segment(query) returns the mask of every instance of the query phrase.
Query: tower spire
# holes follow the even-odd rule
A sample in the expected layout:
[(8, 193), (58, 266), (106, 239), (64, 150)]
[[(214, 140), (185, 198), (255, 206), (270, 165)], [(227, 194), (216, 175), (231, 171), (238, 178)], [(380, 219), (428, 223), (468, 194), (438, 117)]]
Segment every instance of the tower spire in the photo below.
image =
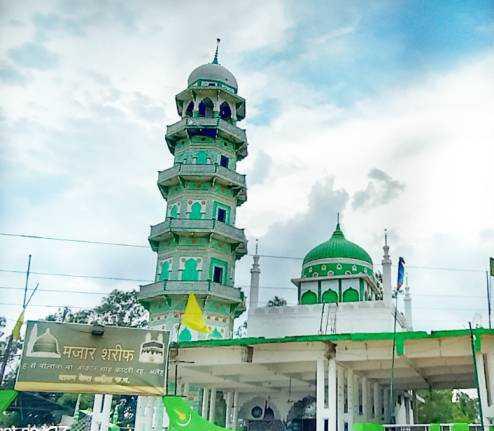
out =
[(216, 49), (214, 58), (212, 62), (212, 64), (219, 64), (218, 59), (219, 44), (221, 40), (219, 39), (221, 38), (217, 38), (216, 41)]

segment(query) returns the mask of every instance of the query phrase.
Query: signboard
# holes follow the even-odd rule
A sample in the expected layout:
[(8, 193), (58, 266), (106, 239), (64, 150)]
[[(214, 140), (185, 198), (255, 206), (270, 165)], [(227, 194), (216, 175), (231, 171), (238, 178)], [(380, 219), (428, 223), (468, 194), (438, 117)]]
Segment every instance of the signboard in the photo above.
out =
[(168, 349), (169, 333), (164, 331), (117, 327), (95, 327), (91, 325), (74, 324), (40, 321), (28, 321), (20, 367), (15, 389), (22, 391), (96, 393), (152, 395), (163, 395), (165, 391), (165, 371)]
[(490, 259), (490, 274), (493, 278), (494, 276), (494, 259), (492, 256)]

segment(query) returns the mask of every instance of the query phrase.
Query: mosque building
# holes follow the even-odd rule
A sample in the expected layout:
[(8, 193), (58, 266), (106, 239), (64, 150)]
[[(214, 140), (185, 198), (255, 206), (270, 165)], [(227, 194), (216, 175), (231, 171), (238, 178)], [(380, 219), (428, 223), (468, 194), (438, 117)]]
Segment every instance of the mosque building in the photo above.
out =
[[(178, 364), (168, 377), (177, 379), (179, 393), (187, 397), (192, 406), (205, 418), (236, 430), (348, 431), (355, 421), (389, 423), (392, 417), (399, 423), (412, 424), (416, 418), (414, 389), (425, 387), (446, 387), (454, 381), (455, 387), (473, 387), (470, 346), (466, 333), (425, 333), (413, 331), (411, 299), (407, 288), (404, 314), (395, 309), (391, 273), (392, 263), (386, 234), (384, 239), (382, 267), (378, 269), (367, 251), (347, 238), (339, 221), (328, 239), (306, 253), (298, 277), (291, 280), (298, 292), (298, 304), (289, 306), (269, 307), (259, 304), (261, 269), (257, 247), (252, 263), (246, 338), (233, 338), (234, 320), (247, 310), (245, 293), (235, 286), (235, 263), (248, 253), (244, 230), (236, 226), (236, 209), (247, 201), (246, 177), (237, 171), (237, 164), (248, 155), (246, 132), (237, 125), (246, 117), (246, 102), (238, 93), (238, 84), (233, 74), (219, 63), (217, 48), (213, 61), (195, 68), (188, 78), (187, 88), (175, 96), (179, 121), (167, 127), (165, 138), (168, 149), (174, 156), (174, 166), (159, 172), (157, 186), (167, 206), (164, 221), (151, 227), (149, 242), (157, 257), (155, 282), (140, 287), (139, 300), (149, 310), (149, 328), (169, 330), (176, 347), (172, 360)], [(139, 431), (162, 430), (164, 415), (160, 398), (139, 396), (135, 429)], [(180, 320), (190, 293), (197, 296), (211, 333), (203, 334), (182, 326)], [(478, 357), (483, 370), (493, 370), (483, 374), (483, 391), (494, 390), (494, 332), (482, 335), (483, 345)], [(391, 360), (395, 361), (396, 347), (396, 386), (391, 403), (388, 383)], [(485, 400), (485, 422), (494, 420), (494, 403)], [(219, 403), (225, 408), (223, 418), (216, 417)], [(399, 336), (392, 337), (395, 326)]]

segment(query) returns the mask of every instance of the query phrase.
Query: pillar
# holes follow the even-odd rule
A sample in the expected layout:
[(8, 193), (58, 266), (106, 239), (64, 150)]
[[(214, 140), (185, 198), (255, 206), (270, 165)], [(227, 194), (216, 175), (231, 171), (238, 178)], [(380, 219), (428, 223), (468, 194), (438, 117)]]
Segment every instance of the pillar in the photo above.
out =
[(371, 417), (370, 406), (370, 401), (369, 386), (368, 379), (364, 377), (361, 381), (362, 387), (362, 399), (363, 413), (363, 417), (365, 422), (369, 422)]
[(389, 389), (386, 387), (384, 387), (383, 394), (384, 415), (384, 423), (390, 423), (390, 418), (389, 399)]
[(107, 431), (109, 426), (110, 420), (111, 409), (112, 397), (114, 397), (110, 394), (105, 394), (103, 400), (103, 404), (101, 416), (101, 423), (100, 427), (101, 431)]
[(355, 377), (354, 373), (352, 369), (347, 369), (347, 377), (346, 381), (347, 387), (347, 397), (348, 415), (347, 413), (348, 430), (351, 431), (353, 426), (355, 415)]
[(203, 391), (202, 405), (202, 409), (201, 416), (205, 419), (207, 420), (208, 418), (208, 409), (209, 401), (210, 391), (208, 388), (204, 388)]
[(316, 431), (324, 431), (324, 411), (326, 407), (325, 404), (325, 363), (324, 359), (319, 359), (316, 363)]
[(412, 301), (410, 293), (410, 288), (408, 285), (408, 281), (406, 286), (405, 286), (404, 307), (405, 315), (407, 323), (407, 329), (411, 331), (413, 328), (412, 307)]
[(378, 423), (382, 422), (381, 413), (382, 409), (381, 398), (381, 394), (380, 387), (378, 383), (374, 383), (373, 385), (373, 389), (374, 395), (373, 394), (374, 410), (374, 417), (375, 421), (380, 422)]
[(152, 428), (155, 430), (161, 430), (163, 426), (164, 406), (161, 397), (153, 397), (153, 404), (154, 406), (153, 413)]
[[(336, 419), (337, 407), (337, 389), (336, 382), (337, 378), (336, 367), (336, 363), (334, 359), (330, 359), (328, 362), (328, 388), (327, 395), (328, 393), (327, 407), (325, 416), (328, 420), (328, 431), (337, 431), (337, 423)], [(317, 429), (317, 431), (323, 431), (324, 428), (320, 429)]]
[(345, 398), (344, 390), (345, 380), (345, 371), (343, 367), (337, 365), (337, 431), (344, 431), (345, 427), (344, 428), (345, 422), (344, 410)]
[(239, 403), (239, 393), (238, 391), (234, 391), (233, 396), (233, 403), (232, 410), (233, 410), (232, 415), (231, 428), (236, 430), (237, 426), (238, 419)]
[(216, 398), (217, 392), (216, 388), (212, 388), (210, 394), (210, 398), (209, 415), (208, 420), (213, 423), (214, 423), (215, 419), (215, 412)]
[(227, 391), (225, 399), (226, 403), (225, 422), (225, 426), (226, 428), (230, 428), (231, 417), (232, 409), (233, 394), (231, 391)]
[(91, 419), (91, 424), (90, 431), (99, 431), (100, 425), (101, 416), (101, 412), (103, 401), (103, 395), (101, 394), (95, 394), (93, 404), (93, 413)]
[(480, 401), (482, 408), (483, 416), (481, 420), (485, 430), (489, 429), (490, 422), (488, 416), (489, 408), (487, 392), (487, 384), (485, 372), (484, 360), (484, 356), (481, 351), (475, 354), (477, 369), (478, 381), (480, 397)]

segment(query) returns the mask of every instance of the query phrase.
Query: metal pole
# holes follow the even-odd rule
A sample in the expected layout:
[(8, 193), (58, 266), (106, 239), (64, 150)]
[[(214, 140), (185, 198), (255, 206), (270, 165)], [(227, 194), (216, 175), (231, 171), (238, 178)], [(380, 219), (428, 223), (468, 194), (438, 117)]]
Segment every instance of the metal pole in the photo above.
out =
[(392, 359), (391, 368), (389, 396), (389, 408), (390, 422), (392, 422), (394, 417), (394, 390), (393, 386), (394, 380), (394, 368), (395, 360), (396, 338), (397, 316), (398, 294), (398, 289), (396, 289), (395, 294), (395, 299), (394, 322), (393, 334), (392, 353)]
[(486, 282), (488, 309), (488, 321), (489, 329), (492, 329), (492, 319), (491, 314), (492, 316), (491, 297), (491, 292), (489, 276), (489, 272), (487, 270), (486, 272)]
[(13, 339), (12, 334), (8, 339), (7, 345), (4, 354), (0, 370), (0, 388), (3, 384), (4, 376), (7, 364), (10, 356), (12, 345)]
[(485, 428), (484, 424), (482, 406), (478, 376), (478, 372), (475, 352), (474, 337), (474, 335), (471, 322), (469, 322), (470, 337), (471, 345), (471, 349), (474, 368), (474, 374), (476, 387), (477, 391), (479, 411), (481, 424), (483, 430), (486, 431)]

